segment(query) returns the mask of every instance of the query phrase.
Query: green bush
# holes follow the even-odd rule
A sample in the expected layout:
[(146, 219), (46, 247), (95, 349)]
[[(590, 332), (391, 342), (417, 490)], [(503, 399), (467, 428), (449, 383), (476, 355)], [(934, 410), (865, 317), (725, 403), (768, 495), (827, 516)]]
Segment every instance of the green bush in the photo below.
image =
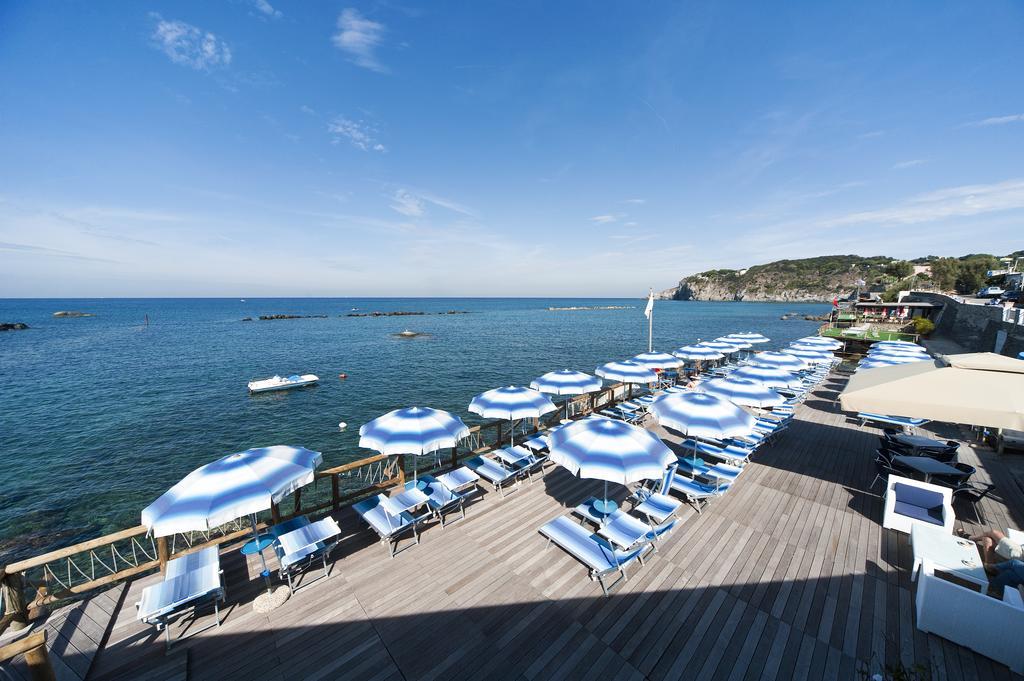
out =
[(914, 320), (914, 324), (915, 332), (920, 335), (927, 335), (934, 331), (935, 325), (930, 319), (919, 317)]

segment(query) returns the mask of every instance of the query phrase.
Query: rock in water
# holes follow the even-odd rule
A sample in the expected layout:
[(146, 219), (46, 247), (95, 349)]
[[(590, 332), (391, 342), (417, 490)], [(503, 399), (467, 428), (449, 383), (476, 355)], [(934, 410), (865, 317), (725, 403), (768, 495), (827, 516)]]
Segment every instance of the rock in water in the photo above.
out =
[(77, 311), (60, 311), (53, 313), (54, 317), (62, 318), (67, 317), (91, 317), (95, 316), (94, 314), (85, 312)]
[(0, 331), (17, 330), (24, 330), (29, 328), (27, 324), (21, 323), (0, 323)]

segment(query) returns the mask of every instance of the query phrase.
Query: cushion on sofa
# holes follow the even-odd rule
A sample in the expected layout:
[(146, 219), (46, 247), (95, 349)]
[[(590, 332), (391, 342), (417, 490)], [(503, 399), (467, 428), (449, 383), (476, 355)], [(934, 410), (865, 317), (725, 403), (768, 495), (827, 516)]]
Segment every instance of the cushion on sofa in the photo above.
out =
[(942, 507), (928, 509), (905, 502), (899, 501), (895, 501), (893, 508), (894, 512), (904, 516), (939, 526), (944, 526), (943, 518)]
[(916, 506), (931, 509), (937, 507), (941, 508), (943, 504), (943, 496), (941, 493), (897, 482), (894, 486), (895, 498), (897, 502), (902, 502)]

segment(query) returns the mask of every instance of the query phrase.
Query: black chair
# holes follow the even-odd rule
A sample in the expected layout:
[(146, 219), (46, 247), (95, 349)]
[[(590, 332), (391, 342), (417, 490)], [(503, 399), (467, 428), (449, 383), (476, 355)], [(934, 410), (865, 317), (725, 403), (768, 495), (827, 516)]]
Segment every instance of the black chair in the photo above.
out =
[(886, 483), (890, 474), (903, 475), (903, 473), (895, 468), (890, 458), (888, 458), (879, 450), (878, 455), (874, 460), (876, 471), (876, 476), (869, 486), (869, 490), (873, 489), (876, 483), (880, 480)]
[(997, 487), (993, 484), (977, 484), (965, 482), (953, 488), (952, 499), (954, 503), (959, 500), (966, 500), (973, 504), (990, 495)]

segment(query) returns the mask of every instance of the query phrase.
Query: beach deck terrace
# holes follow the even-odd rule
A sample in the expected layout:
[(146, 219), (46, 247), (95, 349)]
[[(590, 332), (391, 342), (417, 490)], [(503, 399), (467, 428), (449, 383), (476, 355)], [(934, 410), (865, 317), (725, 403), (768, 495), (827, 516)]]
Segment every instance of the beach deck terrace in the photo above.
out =
[[(832, 376), (800, 406), (790, 430), (758, 454), (729, 492), (697, 514), (686, 506), (682, 520), (656, 553), (607, 599), (580, 563), (556, 547), (548, 548), (537, 528), (601, 489), (601, 482), (575, 479), (557, 466), (503, 499), (489, 491), (468, 508), (466, 520), (426, 529), (419, 544), (392, 559), (350, 509), (336, 514), (346, 536), (334, 553), (330, 578), (309, 586), (270, 614), (255, 613), (251, 604), (260, 587), (258, 562), (233, 552), (221, 556), (228, 591), (222, 626), (185, 639), (165, 655), (162, 634), (136, 620), (134, 604), (155, 575), (131, 582), (119, 600), (110, 632), (88, 672), (87, 679), (409, 679), (853, 679), (899, 662), (929, 668), (933, 679), (1017, 678), (1006, 667), (915, 627), (908, 536), (882, 529), (882, 499), (867, 489), (874, 476), (872, 457), (878, 431), (855, 424), (836, 409), (834, 398), (844, 379)], [(964, 447), (960, 458), (979, 467), (978, 477), (998, 483), (997, 499), (984, 498), (973, 512), (958, 508), (958, 526), (968, 529), (1024, 526), (1024, 493), (1005, 463), (989, 451)]]

